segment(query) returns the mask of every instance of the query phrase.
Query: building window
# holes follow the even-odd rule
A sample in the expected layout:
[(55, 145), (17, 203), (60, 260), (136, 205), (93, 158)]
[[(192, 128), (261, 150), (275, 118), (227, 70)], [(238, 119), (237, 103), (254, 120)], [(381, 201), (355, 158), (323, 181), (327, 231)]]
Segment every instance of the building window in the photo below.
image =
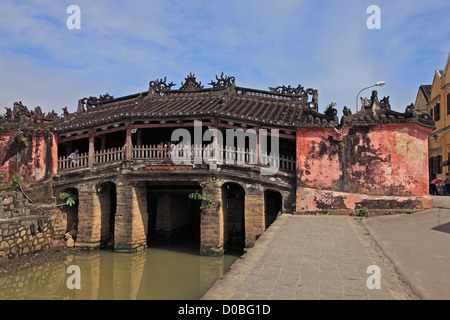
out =
[(429, 164), (430, 164), (430, 170), (432, 174), (441, 174), (442, 172), (442, 168), (440, 165), (440, 164), (442, 161), (442, 155), (437, 155), (439, 156), (431, 157), (430, 161), (431, 160)]
[(434, 108), (434, 121), (439, 121), (440, 119), (440, 103), (437, 103)]
[(433, 107), (431, 107), (429, 111), (429, 113), (432, 119), (433, 119)]
[(437, 158), (437, 173), (440, 174), (442, 173), (442, 167), (440, 165), (442, 161), (442, 155), (438, 155)]
[(447, 115), (450, 115), (450, 93), (448, 94), (447, 95)]

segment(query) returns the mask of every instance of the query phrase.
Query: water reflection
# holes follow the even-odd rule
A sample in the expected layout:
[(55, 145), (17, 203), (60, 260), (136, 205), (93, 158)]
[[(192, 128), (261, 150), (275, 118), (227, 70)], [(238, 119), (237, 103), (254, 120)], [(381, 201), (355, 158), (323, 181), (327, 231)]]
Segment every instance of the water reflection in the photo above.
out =
[[(225, 255), (221, 257), (203, 257), (193, 253), (173, 250), (169, 248), (150, 248), (135, 254), (123, 254), (100, 250), (93, 252), (86, 252), (69, 255), (64, 260), (48, 262), (6, 275), (0, 276), (0, 299), (66, 299), (83, 300), (90, 299), (111, 300), (115, 299), (184, 300), (193, 300), (200, 299), (219, 277), (223, 275), (238, 257), (234, 255)], [(71, 275), (66, 273), (68, 265), (76, 265), (80, 267), (81, 275), (81, 289), (68, 290), (66, 282)]]

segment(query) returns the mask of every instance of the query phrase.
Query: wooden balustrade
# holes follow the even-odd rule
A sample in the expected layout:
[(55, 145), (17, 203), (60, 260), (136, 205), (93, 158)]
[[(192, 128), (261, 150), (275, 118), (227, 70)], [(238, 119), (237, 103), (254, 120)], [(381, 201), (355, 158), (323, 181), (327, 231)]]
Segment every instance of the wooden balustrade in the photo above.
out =
[(81, 153), (83, 154), (79, 154), (76, 158), (72, 159), (67, 156), (60, 157), (57, 162), (58, 164), (58, 171), (64, 171), (73, 169), (78, 168), (83, 168), (88, 167), (88, 153)]
[(95, 151), (94, 154), (94, 164), (101, 164), (119, 161), (124, 159), (125, 158), (124, 147), (120, 147), (118, 148), (111, 148), (111, 149)]
[[(230, 147), (222, 147), (218, 148), (220, 154), (215, 155), (215, 150), (204, 146), (198, 145), (186, 146), (182, 148), (170, 147), (164, 147), (160, 145), (142, 145), (142, 146), (132, 146), (132, 160), (170, 160), (173, 156), (177, 156), (181, 159), (191, 158), (192, 162), (196, 159), (200, 159), (205, 160), (205, 158), (214, 159), (222, 163), (239, 165), (244, 164), (251, 164), (265, 166), (275, 168), (286, 171), (295, 171), (296, 167), (295, 158), (282, 155), (278, 155), (262, 154), (258, 163), (256, 150)], [(94, 165), (100, 165), (125, 160), (125, 147), (120, 147), (103, 150), (94, 151)], [(85, 168), (89, 166), (88, 163), (89, 153), (84, 153), (79, 155), (76, 159), (70, 159), (66, 156), (58, 158), (58, 171), (60, 172), (80, 168)]]

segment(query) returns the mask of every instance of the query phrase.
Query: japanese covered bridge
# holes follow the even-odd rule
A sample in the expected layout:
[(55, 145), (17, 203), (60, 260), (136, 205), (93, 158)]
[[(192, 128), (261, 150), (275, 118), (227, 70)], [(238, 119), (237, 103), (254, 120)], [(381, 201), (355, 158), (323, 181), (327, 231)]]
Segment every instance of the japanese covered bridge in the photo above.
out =
[[(199, 244), (201, 254), (216, 255), (230, 249), (250, 247), (279, 214), (325, 213), (348, 214), (359, 208), (401, 210), (433, 206), (428, 194), (427, 139), (434, 125), (427, 115), (417, 113), (410, 104), (404, 114), (391, 110), (388, 97), (379, 101), (375, 90), (370, 99), (362, 99), (363, 109), (353, 115), (347, 107), (339, 121), (336, 108), (328, 107), (324, 113), (318, 113), (318, 90), (281, 86), (264, 91), (235, 86), (235, 79), (221, 74), (206, 88), (190, 73), (178, 90), (164, 79), (151, 80), (148, 91), (118, 98), (108, 95), (79, 99), (77, 111), (71, 113), (65, 108), (61, 117), (53, 112), (44, 115), (38, 106), (33, 112), (19, 102), (0, 120), (1, 173), (5, 182), (17, 171), (27, 183), (48, 185), (55, 200), (62, 192), (71, 193), (77, 200), (74, 206), (65, 208), (67, 215), (67, 230), (77, 230), (76, 245), (83, 248), (112, 247), (117, 251), (132, 252), (146, 247), (153, 239), (169, 237), (185, 237)], [(76, 149), (78, 153), (75, 157), (69, 157)]]

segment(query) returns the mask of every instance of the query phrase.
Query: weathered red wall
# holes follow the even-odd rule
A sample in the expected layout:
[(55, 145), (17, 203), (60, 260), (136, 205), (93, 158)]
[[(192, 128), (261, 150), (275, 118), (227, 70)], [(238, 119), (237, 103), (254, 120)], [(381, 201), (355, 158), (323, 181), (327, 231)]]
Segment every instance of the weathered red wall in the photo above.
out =
[[(27, 140), (19, 150), (19, 173), (23, 180), (28, 183), (46, 181), (50, 179), (55, 172), (57, 163), (57, 144), (53, 134), (35, 136), (27, 135)], [(0, 137), (7, 139), (0, 141), (0, 173), (1, 185), (6, 186), (11, 184), (11, 176), (16, 173), (16, 153), (7, 150), (6, 147), (11, 136), (18, 132), (10, 131), (12, 132), (1, 132)]]
[[(428, 136), (432, 130), (415, 123), (403, 123), (401, 124), (390, 124), (367, 127), (344, 127), (340, 133), (328, 128), (299, 128), (297, 132), (297, 210), (336, 209), (354, 208), (358, 203), (370, 203), (364, 195), (379, 196), (398, 196), (417, 197), (428, 196)], [(338, 192), (335, 197), (330, 193), (319, 192), (319, 189)], [(427, 205), (431, 202), (426, 200)]]
[(300, 187), (314, 188), (330, 190), (335, 189), (335, 183), (340, 180), (342, 174), (340, 165), (339, 154), (339, 141), (333, 140), (336, 138), (334, 129), (326, 128), (321, 129), (311, 128), (298, 128), (297, 133), (297, 167), (298, 171), (297, 184)]
[(10, 178), (15, 172), (16, 165), (15, 164), (15, 159), (12, 161), (7, 161), (5, 158), (7, 157), (5, 148), (10, 137), (18, 131), (6, 131), (4, 132), (0, 132), (0, 186), (4, 186), (9, 184)]
[(360, 128), (350, 128), (346, 137), (344, 137), (345, 149), (343, 156), (344, 170), (343, 174), (345, 182), (343, 191), (379, 195), (414, 196), (428, 195), (428, 137), (431, 130), (414, 123), (406, 124), (391, 124)]

